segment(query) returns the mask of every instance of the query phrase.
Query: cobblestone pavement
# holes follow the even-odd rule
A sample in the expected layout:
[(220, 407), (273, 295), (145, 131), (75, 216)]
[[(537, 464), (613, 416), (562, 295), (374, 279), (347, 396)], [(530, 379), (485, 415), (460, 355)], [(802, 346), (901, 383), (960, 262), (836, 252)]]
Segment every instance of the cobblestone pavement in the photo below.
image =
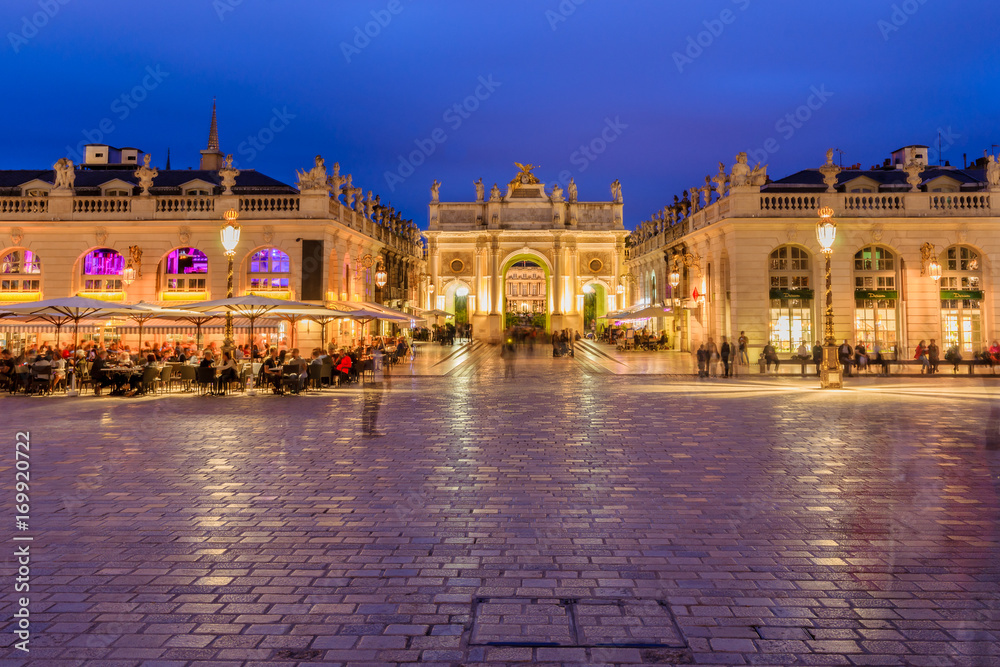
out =
[[(355, 388), (301, 396), (213, 397), (179, 396), (136, 400), (0, 398), (9, 448), (0, 461), (11, 529), (14, 432), (28, 430), (31, 438), (31, 660), (13, 648), (12, 624), (4, 628), (0, 665), (151, 665), (522, 664), (995, 665), (1000, 664), (1000, 463), (996, 386), (976, 379), (860, 381), (844, 392), (822, 392), (796, 379), (697, 380), (603, 374), (572, 358), (530, 357), (508, 371), (496, 354), (485, 354), (452, 376), (394, 378), (380, 388)], [(4, 528), (4, 618), (14, 610), (12, 530)], [(362, 411), (370, 423), (376, 404), (378, 437), (363, 437)]]

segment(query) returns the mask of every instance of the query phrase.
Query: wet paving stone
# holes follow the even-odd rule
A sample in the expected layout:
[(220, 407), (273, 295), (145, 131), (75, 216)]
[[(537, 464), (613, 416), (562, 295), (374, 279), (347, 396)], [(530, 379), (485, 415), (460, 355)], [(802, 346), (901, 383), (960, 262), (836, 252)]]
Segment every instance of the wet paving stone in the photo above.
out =
[[(604, 374), (572, 359), (524, 355), (509, 379), (498, 357), (482, 353), (453, 376), (393, 376), (385, 384), (293, 396), (213, 397), (174, 395), (138, 400), (0, 398), (9, 442), (16, 431), (31, 431), (32, 659), (12, 648), (13, 626), (5, 620), (2, 665), (403, 664), (796, 664), (1000, 665), (1000, 460), (989, 415), (1000, 394), (988, 379), (858, 381), (843, 392), (822, 392), (800, 379), (732, 380)], [(379, 404), (376, 438), (362, 432), (362, 411)], [(13, 581), (12, 549), (5, 549), (2, 580)], [(0, 476), (13, 480), (13, 456), (0, 460)], [(486, 645), (512, 637), (528, 638), (523, 645)], [(3, 593), (7, 609), (16, 601), (12, 584)], [(579, 601), (569, 615), (563, 600)]]

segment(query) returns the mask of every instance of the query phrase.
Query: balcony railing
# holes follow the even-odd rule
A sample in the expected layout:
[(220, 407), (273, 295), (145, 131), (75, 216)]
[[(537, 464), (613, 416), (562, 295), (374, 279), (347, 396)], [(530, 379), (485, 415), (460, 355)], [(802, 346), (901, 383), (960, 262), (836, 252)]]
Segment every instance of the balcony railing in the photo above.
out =
[(45, 197), (0, 197), (0, 214), (38, 214), (48, 212), (49, 206), (49, 200)]
[(128, 213), (132, 211), (131, 198), (121, 197), (73, 197), (72, 202), (72, 213)]

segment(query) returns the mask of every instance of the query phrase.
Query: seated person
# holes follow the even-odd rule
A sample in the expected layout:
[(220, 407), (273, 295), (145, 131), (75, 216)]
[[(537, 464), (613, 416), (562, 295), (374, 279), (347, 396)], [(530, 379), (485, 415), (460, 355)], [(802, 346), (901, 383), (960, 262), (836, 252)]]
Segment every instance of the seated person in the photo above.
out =
[(353, 364), (351, 357), (347, 354), (342, 352), (339, 357), (335, 360), (335, 365), (334, 370), (339, 384), (346, 384), (349, 380)]
[(261, 384), (270, 384), (274, 389), (275, 393), (279, 392), (281, 388), (281, 373), (282, 369), (277, 348), (272, 346), (269, 351), (269, 356), (265, 360), (261, 369)]
[(774, 364), (776, 373), (780, 365), (780, 362), (776, 350), (770, 341), (765, 346), (761, 354), (765, 362), (767, 371), (769, 371), (772, 363)]
[(797, 349), (796, 356), (797, 360), (809, 361), (812, 357), (811, 350), (807, 346), (804, 340)]
[(104, 350), (99, 350), (97, 354), (90, 371), (90, 375), (93, 385), (95, 395), (100, 396), (103, 388), (111, 386), (112, 382), (111, 377), (103, 370), (109, 365), (108, 360), (108, 353)]
[(226, 384), (239, 381), (239, 369), (237, 364), (233, 357), (227, 350), (222, 353), (222, 359), (217, 368), (218, 374), (215, 381), (215, 390), (220, 393)]

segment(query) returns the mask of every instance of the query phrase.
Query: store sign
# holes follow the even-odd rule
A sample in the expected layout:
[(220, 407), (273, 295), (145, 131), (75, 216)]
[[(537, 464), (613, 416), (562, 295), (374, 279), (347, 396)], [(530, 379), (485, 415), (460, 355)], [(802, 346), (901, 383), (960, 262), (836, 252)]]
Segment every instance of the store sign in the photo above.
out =
[(814, 296), (814, 291), (811, 289), (793, 289), (771, 288), (769, 294), (769, 299), (812, 299)]
[(979, 290), (946, 290), (942, 289), (940, 292), (940, 299), (974, 299), (978, 300), (983, 298), (983, 291)]
[(862, 290), (855, 290), (855, 299), (898, 299), (898, 290)]

